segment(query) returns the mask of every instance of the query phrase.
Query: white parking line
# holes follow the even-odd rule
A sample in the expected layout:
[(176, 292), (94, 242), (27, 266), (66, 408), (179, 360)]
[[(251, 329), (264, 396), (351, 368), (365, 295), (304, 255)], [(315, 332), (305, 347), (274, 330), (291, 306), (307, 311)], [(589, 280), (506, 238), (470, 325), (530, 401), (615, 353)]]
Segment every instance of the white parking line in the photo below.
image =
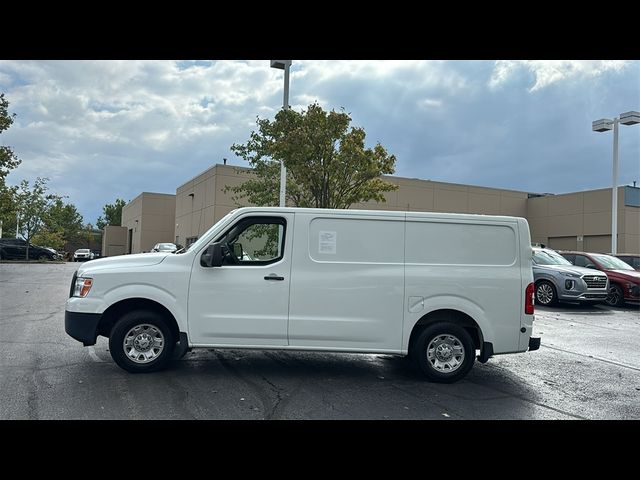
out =
[(94, 348), (93, 346), (89, 346), (88, 349), (89, 355), (93, 361), (101, 363), (104, 363), (104, 360), (100, 359), (96, 353)]

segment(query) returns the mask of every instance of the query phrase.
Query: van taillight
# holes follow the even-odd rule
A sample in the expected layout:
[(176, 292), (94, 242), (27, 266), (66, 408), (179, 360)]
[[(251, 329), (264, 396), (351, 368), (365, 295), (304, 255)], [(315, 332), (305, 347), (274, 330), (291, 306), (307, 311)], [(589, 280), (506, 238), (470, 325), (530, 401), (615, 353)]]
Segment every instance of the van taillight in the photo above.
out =
[(530, 315), (534, 314), (534, 304), (535, 286), (533, 282), (527, 285), (525, 292), (525, 314)]

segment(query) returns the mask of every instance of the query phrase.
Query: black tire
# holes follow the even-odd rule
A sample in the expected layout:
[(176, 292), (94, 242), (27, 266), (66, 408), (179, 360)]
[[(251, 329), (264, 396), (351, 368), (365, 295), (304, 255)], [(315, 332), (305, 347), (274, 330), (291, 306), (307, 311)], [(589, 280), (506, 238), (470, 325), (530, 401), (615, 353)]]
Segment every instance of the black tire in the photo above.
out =
[[(168, 365), (172, 358), (176, 340), (164, 317), (155, 312), (144, 310), (136, 310), (123, 315), (111, 331), (109, 338), (109, 348), (112, 358), (121, 368), (132, 373), (144, 373), (162, 370)], [(148, 348), (143, 342), (148, 342), (150, 338), (155, 340), (155, 347)], [(139, 351), (132, 347), (135, 338), (143, 348)], [(125, 348), (125, 336), (129, 337), (130, 341), (126, 350)], [(163, 338), (162, 348), (158, 348), (160, 338)], [(132, 358), (138, 352), (138, 362)], [(147, 354), (154, 358), (145, 359)], [(138, 328), (137, 336), (134, 329)], [(132, 354), (127, 356), (127, 350)]]
[(609, 289), (609, 293), (605, 300), (605, 303), (610, 306), (621, 307), (625, 304), (623, 291), (621, 287), (615, 283), (611, 283)]
[(550, 282), (545, 280), (541, 280), (536, 286), (535, 293), (535, 299), (537, 304), (545, 306), (549, 306), (553, 305), (557, 303), (557, 292), (555, 286)]
[[(430, 325), (421, 332), (412, 347), (411, 357), (423, 373), (430, 381), (440, 383), (453, 383), (467, 375), (474, 363), (476, 350), (471, 337), (465, 329), (456, 324), (443, 322)], [(446, 359), (450, 350), (449, 345), (460, 348), (464, 356), (458, 356), (454, 354), (449, 358), (462, 360), (451, 372), (442, 367), (450, 362), (440, 362), (436, 351), (440, 346), (445, 350), (441, 352)], [(438, 337), (450, 337), (438, 345)], [(427, 350), (431, 346), (431, 353)], [(440, 369), (435, 365), (440, 364)]]

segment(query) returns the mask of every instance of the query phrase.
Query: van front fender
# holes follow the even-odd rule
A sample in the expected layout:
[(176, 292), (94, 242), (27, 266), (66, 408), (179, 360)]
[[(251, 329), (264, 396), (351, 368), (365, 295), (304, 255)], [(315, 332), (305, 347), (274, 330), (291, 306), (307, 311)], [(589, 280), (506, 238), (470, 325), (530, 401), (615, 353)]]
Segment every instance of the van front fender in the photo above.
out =
[(186, 305), (186, 298), (181, 301), (174, 294), (169, 291), (153, 285), (143, 284), (127, 284), (120, 285), (104, 293), (103, 300), (99, 313), (102, 313), (112, 306), (124, 300), (139, 299), (150, 300), (159, 304), (164, 307), (172, 314), (176, 321), (180, 331), (187, 331), (186, 312), (183, 305)]

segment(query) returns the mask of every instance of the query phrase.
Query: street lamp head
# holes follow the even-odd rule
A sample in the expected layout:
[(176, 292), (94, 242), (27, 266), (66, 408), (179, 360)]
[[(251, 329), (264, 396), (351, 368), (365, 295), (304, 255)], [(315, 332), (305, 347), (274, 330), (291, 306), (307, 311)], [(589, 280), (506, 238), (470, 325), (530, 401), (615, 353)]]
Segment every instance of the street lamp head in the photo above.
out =
[(602, 132), (610, 130), (613, 128), (613, 121), (609, 119), (598, 119), (600, 120), (593, 121), (592, 124), (592, 129), (593, 131)]
[(290, 60), (271, 60), (270, 62), (271, 68), (275, 68), (284, 70), (287, 66), (291, 66), (292, 61)]
[(635, 124), (640, 123), (640, 112), (634, 111), (631, 111), (623, 113), (620, 116), (620, 123), (627, 125), (631, 125)]

